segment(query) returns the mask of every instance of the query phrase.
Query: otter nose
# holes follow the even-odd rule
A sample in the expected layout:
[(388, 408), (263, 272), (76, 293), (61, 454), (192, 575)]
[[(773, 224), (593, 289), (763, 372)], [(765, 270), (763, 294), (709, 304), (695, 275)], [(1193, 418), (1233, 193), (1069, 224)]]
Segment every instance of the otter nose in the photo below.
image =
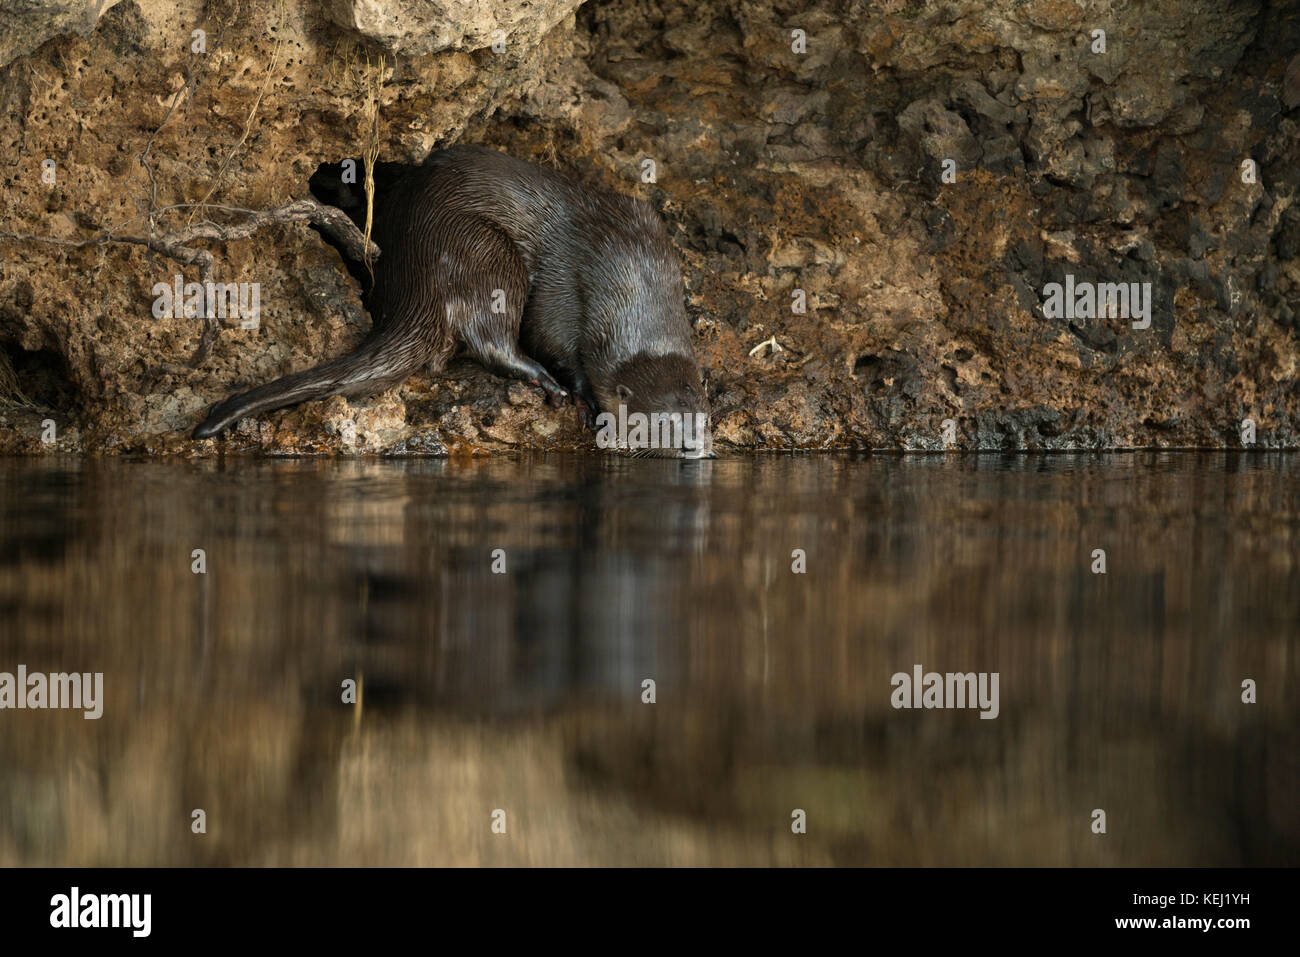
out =
[(706, 428), (703, 433), (702, 441), (700, 441), (698, 448), (684, 448), (681, 456), (685, 459), (691, 459), (716, 458), (713, 448), (711, 429)]

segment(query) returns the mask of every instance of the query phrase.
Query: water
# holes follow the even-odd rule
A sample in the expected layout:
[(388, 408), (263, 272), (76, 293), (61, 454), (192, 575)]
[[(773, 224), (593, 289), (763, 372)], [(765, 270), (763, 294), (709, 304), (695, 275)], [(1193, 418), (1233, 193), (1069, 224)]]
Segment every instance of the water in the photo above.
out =
[[(103, 718), (68, 711), (0, 710), (0, 864), (1248, 864), (1298, 861), (1296, 629), (1300, 618), (1300, 458), (1291, 455), (1141, 454), (1102, 456), (769, 457), (692, 462), (563, 457), (476, 460), (144, 462), (0, 459), (0, 670), (104, 672)], [(999, 712), (892, 708), (892, 675), (924, 670), (999, 673)], [(360, 685), (360, 703), (342, 702), (345, 679)], [(1242, 680), (1257, 682), (1257, 704), (1242, 703)], [(791, 572), (794, 548), (806, 554), (806, 574)], [(1106, 574), (1093, 574), (1094, 549), (1105, 549)], [(796, 809), (806, 813), (807, 833), (791, 833)], [(1093, 834), (1094, 809), (1106, 812), (1106, 833)], [(203, 549), (206, 574), (193, 574), (194, 549)], [(194, 810), (203, 810), (207, 833), (193, 833)], [(655, 703), (642, 702), (644, 680), (654, 680)]]

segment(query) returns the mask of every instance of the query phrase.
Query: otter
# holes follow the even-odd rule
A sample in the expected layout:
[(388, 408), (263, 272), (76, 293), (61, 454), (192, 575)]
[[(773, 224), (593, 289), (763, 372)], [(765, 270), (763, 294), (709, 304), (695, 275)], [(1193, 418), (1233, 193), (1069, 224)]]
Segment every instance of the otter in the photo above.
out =
[(590, 429), (600, 413), (691, 416), (705, 424), (702, 435), (668, 451), (690, 457), (712, 454), (707, 422), (709, 404), (693, 351), (680, 269), (663, 223), (648, 201), (585, 187), (567, 175), (479, 146), (458, 146), (436, 152), (392, 183), (375, 218), (374, 237), (381, 250), (367, 304), (373, 320), (370, 335), (350, 354), (228, 398), (215, 405), (193, 436), (210, 438), (243, 417), (333, 395), (366, 395), (392, 388), (426, 365), (439, 372), (458, 346), (490, 370), (540, 386), (553, 406), (572, 398)]

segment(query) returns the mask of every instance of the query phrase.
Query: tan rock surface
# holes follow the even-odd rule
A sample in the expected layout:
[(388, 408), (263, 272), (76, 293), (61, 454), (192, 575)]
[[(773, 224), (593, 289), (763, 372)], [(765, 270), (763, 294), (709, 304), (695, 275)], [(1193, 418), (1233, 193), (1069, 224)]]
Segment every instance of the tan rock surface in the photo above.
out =
[[(362, 155), (377, 81), (379, 159), (410, 164), (453, 142), (481, 142), (655, 202), (677, 244), (722, 448), (941, 448), (943, 420), (953, 420), (958, 448), (1241, 447), (1240, 421), (1253, 419), (1260, 447), (1300, 445), (1296, 292), (1300, 287), (1300, 102), (1289, 94), (1300, 24), (1285, 8), (1195, 0), (1133, 8), (1124, 3), (820, 0), (812, 5), (737, 1), (506, 4), (126, 0), (112, 5), (0, 2), (13, 27), (0, 47), (1, 146), (8, 157), (0, 231), (65, 240), (147, 232), (147, 209), (197, 202), (260, 210), (303, 197), (318, 166)], [(262, 317), (255, 331), (226, 320), (211, 357), (193, 369), (201, 322), (152, 317), (153, 285), (198, 272), (136, 245), (69, 246), (0, 238), (0, 452), (63, 450), (214, 454), (221, 448), (277, 453), (421, 454), (518, 448), (591, 448), (573, 409), (551, 410), (531, 391), (462, 362), (379, 397), (306, 404), (242, 426), (220, 443), (187, 438), (208, 405), (236, 390), (345, 352), (368, 328), (358, 284), (335, 249), (307, 225), (269, 227), (248, 240), (209, 244), (219, 281), (261, 283)], [(1155, 308), (1145, 331), (1118, 317), (1075, 321), (1044, 317), (1044, 288), (1068, 274), (1090, 282), (1152, 282)], [(160, 232), (185, 226), (191, 207), (156, 213)], [(640, 183), (641, 160), (656, 161), (657, 183)], [(491, 50), (494, 28), (506, 32), (505, 53)], [(1257, 163), (1257, 182), (1243, 182), (1244, 159)], [(805, 30), (806, 52), (794, 52), (792, 30)], [(45, 159), (55, 161), (56, 183), (41, 180)], [(42, 423), (53, 420), (57, 441), (42, 443)], [(942, 181), (944, 160), (955, 160), (956, 182)], [(196, 29), (205, 30), (206, 53), (192, 51)], [(212, 208), (195, 219), (238, 220)]]

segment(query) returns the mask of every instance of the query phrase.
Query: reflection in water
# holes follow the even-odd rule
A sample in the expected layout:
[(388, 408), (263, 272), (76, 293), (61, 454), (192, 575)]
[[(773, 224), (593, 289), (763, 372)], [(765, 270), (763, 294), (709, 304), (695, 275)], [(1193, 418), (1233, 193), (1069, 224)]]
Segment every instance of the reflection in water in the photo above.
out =
[[(1283, 455), (1140, 454), (1109, 456), (786, 457), (696, 462), (548, 457), (478, 461), (139, 463), (86, 460), (0, 460), (0, 671), (103, 671), (106, 703), (99, 722), (71, 712), (0, 710), (0, 864), (769, 864), (1294, 864), (1298, 857), (1295, 672), (1300, 601), (1300, 459)], [(891, 675), (924, 669), (1000, 673), (1000, 714), (891, 708)], [(360, 705), (340, 702), (345, 678), (361, 683)], [(1258, 704), (1241, 703), (1243, 679), (1258, 682)], [(192, 809), (206, 811), (207, 834), (191, 834)], [(792, 810), (807, 812), (807, 834), (791, 834)], [(805, 550), (807, 574), (792, 574), (792, 549)], [(507, 834), (492, 834), (491, 813), (506, 810)], [(1095, 808), (1106, 810), (1106, 835), (1090, 831)], [(192, 574), (193, 549), (205, 550), (207, 574)], [(1094, 549), (1105, 549), (1107, 574), (1092, 574)], [(643, 680), (654, 679), (656, 703), (642, 703)]]

